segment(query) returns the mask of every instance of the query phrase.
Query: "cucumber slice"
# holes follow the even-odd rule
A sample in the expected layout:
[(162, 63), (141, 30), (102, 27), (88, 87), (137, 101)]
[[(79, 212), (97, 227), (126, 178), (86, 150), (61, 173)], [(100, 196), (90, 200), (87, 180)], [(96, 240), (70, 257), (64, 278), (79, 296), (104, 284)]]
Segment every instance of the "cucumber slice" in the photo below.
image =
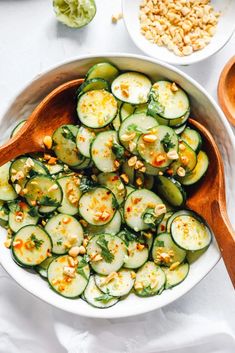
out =
[(136, 277), (134, 285), (135, 292), (138, 296), (145, 297), (153, 296), (154, 295), (159, 294), (163, 291), (166, 279), (163, 270), (153, 262), (151, 261), (147, 261), (137, 272)]
[(124, 265), (125, 268), (134, 269), (141, 267), (148, 259), (149, 253), (148, 247), (145, 246), (142, 250), (141, 246), (140, 248), (139, 245), (138, 241), (133, 240), (135, 241), (129, 241), (127, 246), (127, 250), (128, 256), (125, 260)]
[(168, 219), (167, 221), (166, 228), (167, 233), (170, 233), (171, 231), (171, 225), (174, 219), (179, 216), (184, 215), (192, 215), (192, 216), (194, 215), (192, 211), (188, 210), (184, 209), (186, 210), (182, 210), (174, 212), (173, 213)]
[(94, 271), (99, 274), (104, 275), (108, 275), (112, 272), (116, 272), (123, 266), (125, 259), (127, 255), (127, 249), (125, 244), (123, 240), (119, 237), (114, 235), (108, 234), (99, 234), (91, 238), (87, 246), (87, 253), (90, 257), (90, 264)]
[(146, 103), (142, 104), (140, 104), (136, 106), (135, 111), (135, 113), (144, 113), (148, 115), (147, 112), (148, 104)]
[(190, 115), (190, 111), (188, 110), (183, 116), (179, 118), (173, 119), (168, 120), (168, 125), (171, 127), (175, 128), (175, 129), (183, 126), (187, 121)]
[(132, 271), (131, 271), (127, 269), (121, 269), (121, 270), (112, 274), (111, 273), (112, 277), (108, 277), (96, 274), (95, 277), (95, 282), (98, 288), (103, 292), (115, 297), (119, 297), (127, 295), (131, 290), (134, 284), (134, 280), (133, 278)]
[(70, 175), (72, 176), (67, 176), (59, 178), (57, 181), (61, 188), (63, 193), (63, 196), (61, 204), (58, 209), (59, 212), (64, 213), (71, 215), (74, 215), (78, 213), (79, 205), (79, 200), (82, 194), (82, 193), (79, 187), (80, 183), (80, 178), (75, 175)]
[(117, 139), (117, 131), (105, 131), (98, 134), (95, 139), (92, 143), (91, 148), (91, 153), (92, 159), (96, 166), (99, 170), (106, 173), (116, 171), (118, 167), (115, 162), (119, 158), (118, 152), (123, 153), (123, 147), (118, 144)]
[(174, 179), (170, 177), (162, 176), (158, 175), (156, 187), (159, 194), (171, 205), (175, 207), (181, 207), (185, 204), (186, 200), (186, 194), (180, 183)]
[(51, 255), (50, 257), (46, 258), (43, 262), (36, 266), (35, 267), (36, 272), (39, 273), (39, 274), (42, 278), (47, 279), (48, 277), (47, 271), (50, 264), (56, 257), (56, 256)]
[(132, 192), (136, 190), (135, 188), (129, 185), (126, 185), (126, 189), (127, 193), (126, 192), (126, 197)]
[(10, 138), (14, 137), (20, 130), (24, 125), (26, 121), (27, 120), (23, 120), (21, 121), (15, 126), (10, 135)]
[(149, 164), (144, 161), (144, 166), (146, 169), (145, 174), (153, 176), (156, 176), (160, 174), (158, 173), (164, 171), (164, 168), (160, 168), (154, 167), (153, 166)]
[(121, 125), (121, 120), (119, 114), (117, 114), (115, 118), (114, 118), (112, 122), (112, 127), (113, 125), (114, 130), (118, 132)]
[(186, 259), (187, 261), (190, 265), (196, 261), (205, 253), (208, 248), (208, 247), (205, 248), (201, 250), (193, 251), (187, 251)]
[(94, 0), (79, 0), (79, 2), (74, 0), (70, 1), (62, 0), (53, 0), (53, 5), (56, 16), (59, 21), (68, 26), (74, 28), (80, 28), (90, 23), (94, 17), (96, 13), (96, 5)]
[(175, 263), (182, 263), (184, 260), (186, 256), (186, 251), (177, 246), (172, 239), (170, 234), (168, 233), (162, 233), (155, 238), (153, 245), (152, 252), (152, 256), (154, 261), (157, 265), (170, 266)]
[(187, 125), (188, 124), (183, 124), (182, 126), (175, 128), (174, 129), (175, 133), (178, 135), (180, 135), (185, 129)]
[(188, 263), (184, 263), (180, 265), (175, 269), (173, 271), (166, 267), (162, 267), (163, 272), (164, 271), (166, 278), (165, 290), (166, 289), (170, 289), (184, 281), (188, 274), (189, 270), (189, 265)]
[(107, 62), (103, 62), (96, 64), (89, 69), (86, 76), (86, 80), (88, 79), (97, 78), (101, 78), (111, 83), (117, 76), (119, 72), (117, 68), (112, 64)]
[(120, 100), (132, 104), (140, 104), (148, 102), (148, 97), (151, 87), (151, 82), (148, 77), (140, 73), (136, 72), (127, 72), (118, 76), (113, 82), (111, 87), (112, 93)]
[(90, 276), (90, 278), (87, 286), (84, 292), (84, 297), (88, 304), (89, 304), (97, 308), (108, 308), (116, 304), (119, 300), (117, 297), (114, 297), (108, 294), (104, 294), (104, 293), (100, 291), (95, 282), (94, 276)]
[(17, 198), (17, 194), (12, 186), (9, 182), (9, 177), (10, 177), (9, 173), (11, 164), (12, 163), (8, 162), (7, 163), (1, 166), (0, 167), (0, 200), (7, 201), (11, 201)]
[(186, 175), (190, 174), (195, 167), (197, 163), (197, 156), (194, 150), (186, 143), (182, 141), (181, 143), (180, 141), (180, 146), (178, 154), (179, 154), (179, 159), (172, 163), (170, 167), (173, 171), (175, 175), (177, 175), (177, 171), (179, 167), (183, 167), (185, 171)]
[(112, 122), (116, 115), (118, 109), (117, 102), (113, 95), (105, 90), (93, 90), (88, 92), (87, 92), (80, 96), (78, 101), (77, 108), (77, 113), (80, 120), (85, 126), (92, 128), (101, 128), (106, 126)]
[[(52, 261), (48, 268), (48, 281), (53, 290), (63, 296), (67, 298), (77, 298), (82, 294), (86, 287), (89, 279), (90, 273), (90, 269), (88, 264), (84, 260), (81, 256), (77, 256), (78, 265), (73, 267), (70, 264), (69, 255), (63, 255), (58, 257)], [(71, 274), (69, 277), (67, 274), (70, 270)]]
[(114, 173), (102, 173), (98, 175), (98, 182), (102, 185), (106, 187), (112, 191), (119, 205), (121, 205), (123, 202), (125, 198), (126, 194), (126, 188), (124, 184), (118, 174)]
[(9, 218), (8, 223), (9, 221), (9, 226), (13, 232), (16, 232), (23, 227), (29, 225), (36, 225), (38, 221), (39, 217), (35, 211), (35, 209), (29, 207), (25, 202), (21, 201), (15, 201), (17, 202), (12, 202), (9, 206), (10, 210), (9, 214)]
[(195, 167), (190, 174), (182, 178), (179, 178), (180, 183), (188, 186), (194, 184), (200, 180), (205, 174), (207, 170), (209, 165), (209, 161), (208, 157), (204, 151), (200, 151), (197, 157), (197, 163)]
[(39, 264), (47, 258), (51, 251), (52, 245), (51, 240), (49, 236), (45, 230), (38, 226), (34, 225), (27, 225), (19, 230), (16, 234), (13, 239), (12, 248), (13, 255), (16, 259), (18, 263), (25, 267), (31, 267)]
[(74, 246), (81, 246), (83, 239), (83, 229), (80, 223), (73, 217), (69, 215), (63, 214), (59, 214), (50, 218), (46, 225), (45, 224), (45, 229), (50, 236), (52, 241), (52, 252), (59, 255), (67, 253), (70, 248)]
[(33, 176), (39, 174), (47, 175), (48, 171), (44, 164), (37, 160), (33, 158), (29, 157), (20, 157), (16, 159), (15, 159), (11, 164), (9, 172), (10, 176), (10, 179), (12, 183), (14, 188), (18, 185), (23, 189), (28, 180)]
[(150, 175), (147, 175), (141, 172), (138, 172), (137, 170), (135, 177), (136, 175), (136, 180), (135, 180), (137, 187), (138, 185), (138, 183), (137, 182), (139, 177), (142, 181), (142, 183), (141, 187), (151, 190), (153, 188), (154, 184), (154, 177)]
[(50, 175), (55, 175), (60, 173), (64, 171), (64, 165), (59, 163), (53, 164), (55, 165), (49, 165), (47, 162), (45, 165), (48, 170)]
[(89, 168), (93, 166), (93, 163), (91, 159), (89, 158), (85, 158), (83, 162), (78, 166), (72, 168), (76, 171), (83, 170), (86, 168)]
[(125, 161), (122, 165), (122, 171), (128, 178), (128, 182), (133, 185), (135, 181), (135, 171), (134, 167), (130, 167), (128, 164), (128, 161)]
[(121, 215), (119, 211), (117, 211), (114, 216), (112, 220), (107, 224), (103, 226), (96, 226), (88, 224), (87, 227), (85, 227), (84, 231), (87, 236), (90, 237), (94, 236), (94, 235), (107, 233), (110, 234), (115, 235), (120, 231), (122, 220)]
[(151, 129), (157, 126), (158, 124), (156, 120), (152, 117), (148, 116), (147, 115), (143, 113), (138, 113), (140, 114), (134, 114), (125, 119), (122, 123), (119, 130), (119, 137), (120, 141), (125, 148), (134, 154), (137, 154), (137, 148), (136, 150), (137, 142), (139, 137), (142, 133), (146, 133)]
[(199, 152), (202, 144), (202, 139), (200, 134), (195, 130), (188, 127), (182, 132), (181, 137), (181, 139), (185, 142), (197, 153)]
[(78, 98), (82, 94), (92, 90), (103, 90), (103, 89), (108, 91), (110, 90), (110, 86), (108, 82), (105, 80), (101, 78), (93, 78), (85, 81), (83, 83), (79, 88), (77, 92)]
[(182, 215), (175, 218), (174, 219), (171, 224), (171, 231), (172, 237), (176, 244), (183, 249), (188, 250), (194, 251), (203, 249), (209, 245), (212, 239), (212, 235), (210, 230), (208, 226), (206, 225), (204, 220), (197, 215), (192, 216), (190, 215)]
[(162, 220), (159, 224), (157, 230), (157, 234), (165, 233), (167, 228), (167, 223), (168, 219), (175, 213), (172, 211), (168, 211), (164, 216)]
[(76, 144), (76, 138), (78, 131), (78, 127), (77, 127), (73, 125), (64, 125), (60, 127), (54, 132), (52, 137), (53, 141), (53, 149), (58, 159), (69, 166), (70, 167), (75, 167), (81, 164), (84, 160), (84, 156), (83, 156), (78, 152)]
[(79, 212), (82, 218), (84, 218), (89, 224), (98, 226), (107, 224), (111, 221), (116, 211), (116, 204), (117, 202), (112, 192), (108, 189), (104, 187), (98, 187), (84, 193), (81, 197), (79, 203)]
[(163, 204), (162, 200), (153, 192), (149, 190), (145, 189), (138, 189), (140, 190), (133, 191), (126, 199), (124, 206), (124, 216), (126, 224), (136, 232), (150, 228), (149, 224), (144, 222), (144, 216), (145, 212), (149, 209), (154, 210), (157, 204)]
[(95, 137), (96, 136), (94, 132), (91, 130), (83, 126), (80, 126), (78, 130), (77, 136), (76, 139), (76, 144), (79, 152), (84, 156), (88, 158), (92, 157), (91, 156), (90, 151), (91, 144)]
[[(139, 154), (144, 160), (147, 163), (154, 167), (159, 167), (163, 168), (169, 166), (172, 162), (172, 160), (168, 158), (168, 152), (178, 151), (178, 138), (173, 129), (167, 126), (159, 125), (159, 126), (152, 128), (151, 132), (143, 134), (139, 137), (137, 144), (137, 149)], [(152, 142), (149, 142), (148, 137), (152, 138)]]
[(0, 224), (2, 227), (6, 227), (8, 225), (9, 213), (9, 209), (7, 203), (4, 203), (4, 201), (0, 200)]
[(39, 205), (39, 213), (50, 213), (57, 209), (60, 205), (62, 200), (62, 191), (60, 186), (56, 180), (52, 179), (52, 177), (45, 175), (36, 175), (29, 180), (26, 185), (27, 193), (25, 196), (27, 202), (30, 206), (34, 206)]
[(152, 87), (150, 94), (150, 98), (155, 104), (155, 110), (157, 114), (166, 119), (174, 119), (179, 118), (186, 114), (189, 110), (189, 100), (185, 92), (177, 85), (177, 91), (172, 91), (172, 82), (164, 81), (157, 81)]
[(132, 105), (128, 103), (122, 103), (121, 107), (120, 108), (119, 114), (121, 119), (121, 121), (125, 120), (126, 118), (133, 114), (135, 110), (135, 106)]

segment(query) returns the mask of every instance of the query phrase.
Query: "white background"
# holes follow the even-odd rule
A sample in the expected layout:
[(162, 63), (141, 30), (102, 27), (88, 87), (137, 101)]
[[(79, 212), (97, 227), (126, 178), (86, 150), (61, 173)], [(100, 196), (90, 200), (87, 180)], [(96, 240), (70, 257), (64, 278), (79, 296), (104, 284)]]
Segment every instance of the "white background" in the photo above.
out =
[[(55, 309), (28, 294), (16, 285), (0, 267), (0, 353), (60, 353), (64, 352), (75, 353), (155, 353), (159, 352), (192, 353), (235, 353), (235, 301), (234, 292), (221, 260), (211, 273), (195, 288), (179, 300), (161, 310), (129, 319), (115, 320), (97, 320), (78, 317)], [(120, 0), (97, 0), (97, 15), (90, 25), (80, 30), (69, 29), (56, 21), (51, 5), (52, 1), (46, 0), (0, 0), (0, 117), (13, 97), (28, 81), (45, 70), (66, 59), (89, 53), (116, 52), (141, 53), (130, 40), (122, 20), (116, 25), (111, 23), (111, 15), (121, 11)], [(216, 99), (216, 92), (219, 75), (227, 60), (235, 54), (235, 35), (231, 40), (218, 54), (203, 62), (181, 69), (201, 83)]]

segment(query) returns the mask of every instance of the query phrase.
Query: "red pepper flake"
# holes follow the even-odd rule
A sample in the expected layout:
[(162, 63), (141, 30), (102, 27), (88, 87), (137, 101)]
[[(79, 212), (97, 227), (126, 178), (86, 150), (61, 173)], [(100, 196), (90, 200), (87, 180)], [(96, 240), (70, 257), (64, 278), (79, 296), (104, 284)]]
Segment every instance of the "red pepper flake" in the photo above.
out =
[(127, 212), (131, 212), (131, 207), (127, 207)]

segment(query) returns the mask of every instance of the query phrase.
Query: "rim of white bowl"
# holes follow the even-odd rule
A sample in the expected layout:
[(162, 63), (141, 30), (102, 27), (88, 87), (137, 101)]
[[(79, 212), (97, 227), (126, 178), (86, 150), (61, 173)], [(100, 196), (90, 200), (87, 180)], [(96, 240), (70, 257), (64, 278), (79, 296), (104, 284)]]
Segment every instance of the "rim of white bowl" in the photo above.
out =
[(193, 55), (187, 56), (187, 61), (184, 56), (184, 58), (185, 62), (180, 63), (180, 57), (176, 56), (174, 56), (178, 59), (172, 60), (162, 60), (157, 56), (152, 55), (149, 51), (144, 50), (141, 46), (139, 42), (129, 29), (126, 18), (125, 13), (126, 13), (124, 9), (125, 4), (125, 0), (122, 0), (122, 10), (124, 23), (127, 31), (131, 39), (138, 49), (140, 49), (145, 55), (149, 55), (150, 57), (160, 61), (160, 62), (167, 63), (171, 65), (188, 66), (188, 65), (197, 63), (207, 59), (217, 53), (224, 48), (224, 47), (229, 41), (233, 35), (235, 31), (235, 21), (229, 36), (227, 37), (225, 41), (222, 45), (217, 47), (213, 50), (207, 55), (203, 56), (200, 58), (195, 58)]
[[(110, 53), (106, 52), (104, 53), (90, 54), (73, 57), (66, 59), (55, 64), (36, 76), (26, 84), (23, 88), (18, 91), (18, 94), (13, 97), (8, 104), (8, 108), (4, 111), (3, 115), (4, 117), (13, 103), (22, 92), (35, 81), (53, 70), (57, 69), (61, 66), (74, 62), (87, 59), (122, 58), (132, 58), (147, 61), (153, 64), (156, 64), (166, 68), (180, 75), (187, 80), (203, 93), (217, 110), (218, 114), (226, 129), (232, 141), (233, 148), (235, 152), (235, 142), (232, 130), (221, 109), (211, 95), (207, 93), (203, 87), (187, 74), (169, 64), (156, 59), (147, 57), (142, 55), (138, 55), (126, 53)], [(122, 312), (110, 313), (106, 310), (94, 310), (92, 314), (84, 312), (80, 313), (73, 310), (59, 303), (59, 304), (45, 298), (40, 297), (28, 284), (13, 276), (4, 263), (0, 263), (5, 270), (15, 281), (19, 286), (38, 299), (64, 311), (74, 314), (86, 317), (109, 319), (116, 319), (126, 317), (130, 317), (147, 313), (161, 308), (175, 301), (191, 290), (212, 270), (220, 259), (220, 255), (218, 252), (218, 256), (211, 265), (210, 268), (203, 272), (197, 279), (193, 279), (187, 289), (181, 293), (181, 291), (173, 298), (171, 298), (159, 307), (158, 305), (154, 305), (150, 308), (139, 308), (135, 312), (127, 313)], [(4, 241), (2, 240), (0, 244), (2, 247)], [(215, 239), (214, 241), (216, 245)]]

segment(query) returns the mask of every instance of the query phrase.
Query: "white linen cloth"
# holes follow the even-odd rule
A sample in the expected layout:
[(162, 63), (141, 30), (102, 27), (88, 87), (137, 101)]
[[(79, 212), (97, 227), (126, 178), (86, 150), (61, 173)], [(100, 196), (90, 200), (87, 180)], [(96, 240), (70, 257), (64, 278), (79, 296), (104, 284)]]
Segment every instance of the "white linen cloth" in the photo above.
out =
[[(160, 310), (147, 314), (125, 319), (111, 320), (88, 319), (63, 312), (42, 302), (22, 289), (0, 267), (0, 353), (163, 353), (235, 353), (235, 298), (233, 289), (222, 261), (220, 261), (210, 274), (190, 292), (175, 302)], [(52, 10), (51, 1), (45, 0), (0, 0), (0, 25), (0, 117), (16, 93), (33, 77), (56, 63), (79, 54), (92, 53), (99, 53), (103, 51), (141, 53), (131, 41), (122, 21), (115, 25), (111, 23), (111, 15), (121, 11), (120, 0), (96, 0), (98, 10), (94, 21), (87, 27), (81, 30), (74, 30), (67, 28), (56, 21)], [(197, 80), (215, 97), (219, 74), (226, 61), (234, 54), (235, 38), (234, 36), (221, 52), (201, 63), (181, 68)]]

